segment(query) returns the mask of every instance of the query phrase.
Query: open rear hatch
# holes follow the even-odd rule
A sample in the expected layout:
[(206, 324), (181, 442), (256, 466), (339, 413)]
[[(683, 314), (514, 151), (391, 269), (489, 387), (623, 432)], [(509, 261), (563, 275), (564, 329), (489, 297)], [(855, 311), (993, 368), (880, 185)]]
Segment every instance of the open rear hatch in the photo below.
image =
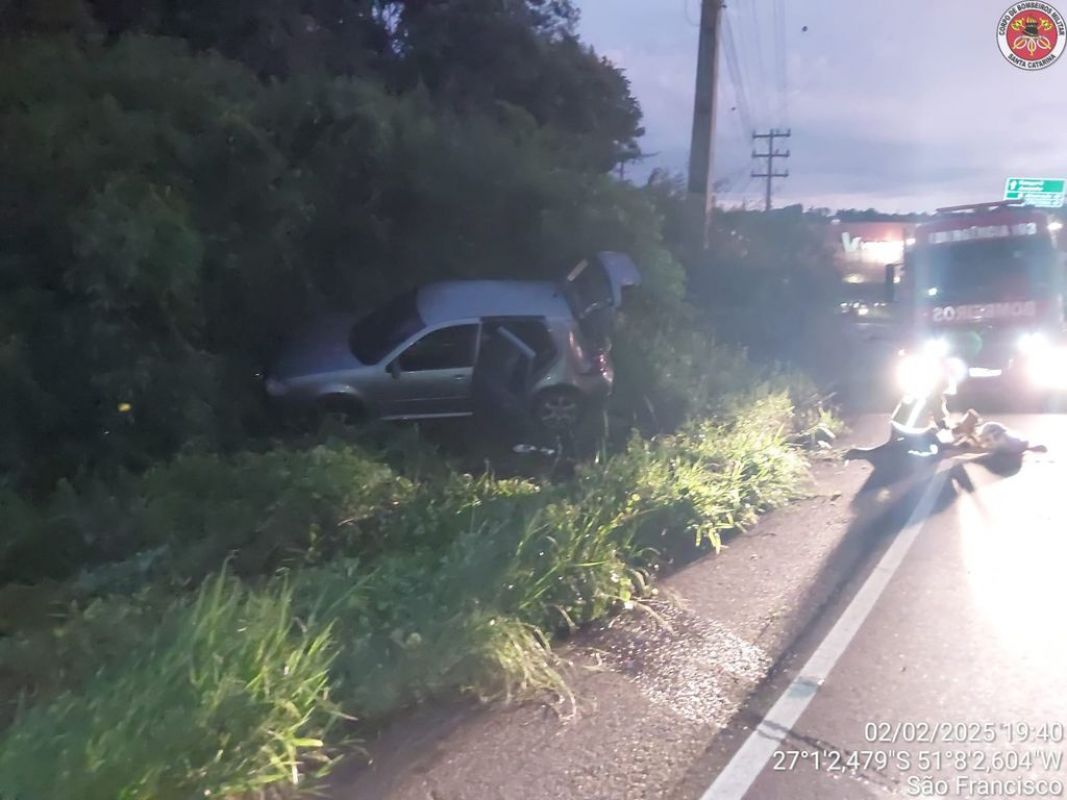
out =
[(626, 289), (639, 285), (641, 281), (640, 272), (631, 258), (625, 253), (602, 251), (590, 259), (583, 259), (568, 274), (563, 282), (563, 293), (584, 335), (599, 348), (606, 348), (613, 326), (616, 313), (623, 303)]

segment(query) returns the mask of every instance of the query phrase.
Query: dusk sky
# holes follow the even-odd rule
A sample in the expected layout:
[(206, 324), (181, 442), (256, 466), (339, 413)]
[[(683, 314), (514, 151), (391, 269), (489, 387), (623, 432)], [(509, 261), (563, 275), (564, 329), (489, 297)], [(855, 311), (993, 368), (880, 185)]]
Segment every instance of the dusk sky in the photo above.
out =
[[(935, 206), (1000, 199), (1006, 177), (1067, 177), (1067, 54), (1042, 72), (1027, 72), (1008, 64), (997, 47), (996, 26), (1008, 0), (728, 0), (726, 11), (753, 128), (790, 127), (794, 136), (781, 147), (791, 149), (790, 178), (780, 183), (775, 205), (800, 202), (812, 206), (876, 208), (888, 211), (932, 210)], [(700, 0), (576, 0), (582, 11), (581, 31), (586, 41), (624, 70), (645, 113), (644, 152), (651, 154), (639, 174), (659, 165), (680, 172), (687, 166)], [(716, 177), (732, 180), (723, 202), (758, 201), (762, 188), (748, 178), (751, 152), (727, 63), (720, 61)], [(775, 46), (775, 6), (784, 9), (785, 82)], [(1061, 12), (1067, 12), (1067, 0), (1059, 0)]]

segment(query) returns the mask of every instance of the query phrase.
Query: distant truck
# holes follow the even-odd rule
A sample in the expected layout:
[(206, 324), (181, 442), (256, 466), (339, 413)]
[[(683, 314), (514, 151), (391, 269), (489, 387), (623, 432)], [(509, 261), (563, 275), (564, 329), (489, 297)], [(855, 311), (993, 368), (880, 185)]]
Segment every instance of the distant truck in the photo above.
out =
[(901, 268), (889, 266), (886, 278), (890, 296), (900, 304), (909, 327), (910, 341), (897, 368), (902, 390), (919, 395), (947, 363), (956, 385), (968, 379), (1002, 378), (1014, 386), (1041, 389), (1067, 389), (1067, 332), (1064, 297), (1067, 284), (1064, 255), (1057, 242), (1061, 224), (1039, 210), (1005, 202), (939, 209), (932, 219), (917, 227)]

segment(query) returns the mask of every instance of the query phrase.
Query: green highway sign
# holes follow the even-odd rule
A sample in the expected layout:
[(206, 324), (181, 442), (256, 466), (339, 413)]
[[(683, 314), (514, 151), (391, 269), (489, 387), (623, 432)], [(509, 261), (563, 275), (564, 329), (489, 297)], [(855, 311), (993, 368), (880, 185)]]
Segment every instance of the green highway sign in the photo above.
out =
[(1004, 199), (1008, 201), (1021, 201), (1030, 206), (1050, 208), (1058, 208), (1064, 206), (1065, 196), (1067, 189), (1067, 179), (1008, 178), (1006, 182)]

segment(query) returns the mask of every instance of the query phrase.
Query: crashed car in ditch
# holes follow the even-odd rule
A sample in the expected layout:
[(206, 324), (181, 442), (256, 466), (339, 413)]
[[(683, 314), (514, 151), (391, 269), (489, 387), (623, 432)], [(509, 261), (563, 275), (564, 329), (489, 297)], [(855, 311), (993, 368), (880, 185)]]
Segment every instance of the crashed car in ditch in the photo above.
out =
[(614, 373), (609, 354), (611, 330), (626, 289), (639, 283), (640, 275), (633, 261), (623, 253), (603, 252), (578, 264), (562, 281), (457, 280), (432, 283), (404, 293), (365, 316), (331, 315), (319, 318), (285, 347), (265, 382), (269, 396), (292, 407), (316, 407), (357, 417), (405, 420), (469, 416), (488, 394), (553, 431), (577, 425), (584, 412), (602, 402), (612, 389)]

